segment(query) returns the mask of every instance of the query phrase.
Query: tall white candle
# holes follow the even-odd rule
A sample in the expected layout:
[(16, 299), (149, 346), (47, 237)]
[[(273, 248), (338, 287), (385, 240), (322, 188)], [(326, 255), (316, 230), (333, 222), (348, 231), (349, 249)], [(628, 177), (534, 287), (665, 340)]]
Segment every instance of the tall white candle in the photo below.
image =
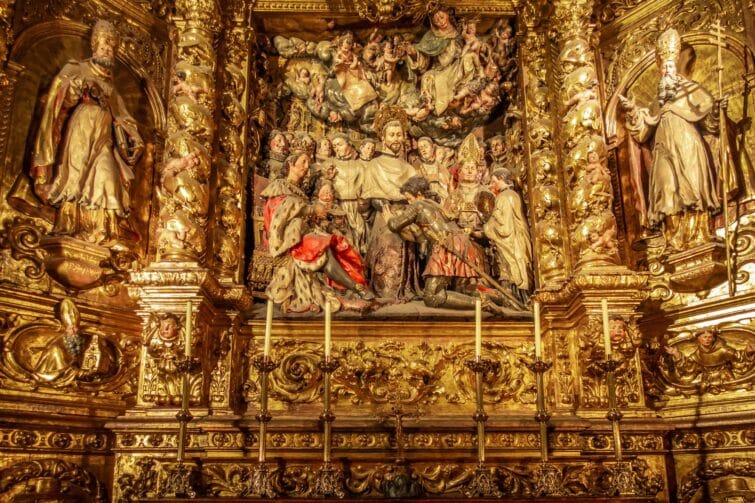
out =
[(328, 360), (330, 359), (331, 347), (331, 305), (329, 301), (327, 301), (325, 307), (325, 359)]
[(475, 355), (477, 358), (481, 358), (482, 346), (481, 322), (482, 316), (481, 301), (480, 297), (475, 300)]
[(186, 358), (191, 358), (192, 324), (192, 301), (188, 299), (186, 310), (185, 333), (185, 346), (184, 350)]
[(268, 300), (267, 302), (266, 321), (265, 325), (264, 344), (263, 354), (264, 358), (268, 358), (270, 353), (271, 343), (271, 336), (273, 313), (273, 304), (272, 300)]
[(540, 310), (540, 303), (537, 299), (533, 302), (534, 318), (535, 344), (535, 354), (536, 358), (540, 358), (542, 355), (541, 325)]
[(611, 356), (612, 352), (611, 343), (609, 322), (608, 311), (608, 301), (604, 297), (601, 301), (602, 313), (605, 354), (607, 359)]

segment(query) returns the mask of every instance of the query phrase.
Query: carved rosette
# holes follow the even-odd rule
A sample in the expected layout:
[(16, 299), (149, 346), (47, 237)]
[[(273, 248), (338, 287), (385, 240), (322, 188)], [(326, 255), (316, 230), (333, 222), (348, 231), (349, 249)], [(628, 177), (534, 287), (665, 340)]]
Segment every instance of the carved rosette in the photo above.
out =
[(603, 135), (603, 118), (598, 80), (590, 37), (592, 30), (590, 23), (593, 5), (592, 0), (558, 1), (555, 9), (553, 25), (556, 29), (559, 46), (558, 65), (560, 72), (556, 77), (558, 86), (560, 114), (562, 118), (559, 141), (561, 149), (567, 205), (570, 216), (569, 229), (572, 254), (577, 270), (600, 266), (617, 264), (618, 258), (616, 234), (617, 226), (612, 210), (613, 204), (613, 190), (606, 159), (606, 147)]
[(237, 281), (241, 281), (240, 265), (242, 256), (244, 192), (246, 173), (245, 161), (247, 146), (246, 126), (249, 97), (248, 75), (251, 54), (250, 41), (254, 33), (249, 21), (250, 14), (247, 2), (230, 2), (224, 35), (224, 49), (221, 64), (220, 121), (218, 134), (219, 156), (216, 172), (217, 184), (213, 224), (213, 265), (220, 276), (231, 276)]
[(215, 128), (214, 117), (216, 88), (215, 83), (216, 56), (213, 40), (219, 25), (219, 13), (214, 0), (183, 0), (176, 3), (176, 16), (173, 21), (177, 57), (171, 75), (171, 94), (168, 109), (168, 137), (166, 143), (164, 162), (160, 174), (159, 192), (160, 206), (158, 236), (158, 260), (163, 261), (199, 261), (205, 259), (207, 242), (206, 230), (209, 205), (209, 185)]

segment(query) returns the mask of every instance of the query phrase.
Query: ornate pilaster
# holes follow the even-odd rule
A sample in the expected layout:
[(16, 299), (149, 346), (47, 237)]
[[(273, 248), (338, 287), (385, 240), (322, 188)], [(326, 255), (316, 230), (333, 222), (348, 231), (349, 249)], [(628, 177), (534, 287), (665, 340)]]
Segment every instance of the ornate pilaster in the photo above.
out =
[(254, 34), (250, 19), (252, 3), (239, 0), (227, 4), (222, 57), (220, 63), (220, 119), (218, 135), (219, 161), (216, 166), (216, 187), (214, 216), (212, 220), (213, 268), (221, 278), (227, 278), (237, 283), (243, 282), (242, 264), (243, 258), (245, 191), (247, 172), (245, 160), (247, 151), (247, 119), (249, 107), (250, 41)]
[(593, 0), (557, 1), (552, 24), (559, 46), (556, 75), (560, 115), (562, 120), (558, 142), (560, 149), (563, 180), (569, 217), (568, 225), (570, 246), (575, 270), (579, 272), (599, 266), (618, 264), (617, 226), (613, 211), (613, 191), (606, 159), (606, 146), (603, 134), (603, 115), (599, 91), (599, 84), (591, 42), (593, 29), (590, 20), (593, 8)]
[(215, 0), (179, 0), (175, 4), (176, 14), (173, 20), (175, 59), (171, 79), (166, 148), (164, 162), (160, 175), (159, 191), (160, 207), (157, 249), (158, 261), (202, 261), (206, 258), (207, 237), (206, 233), (210, 192), (209, 183), (211, 168), (214, 128), (216, 55), (213, 40), (220, 25), (219, 14)]
[(541, 289), (554, 289), (564, 282), (567, 275), (567, 257), (564, 251), (565, 231), (561, 191), (558, 179), (556, 151), (554, 145), (554, 118), (549, 87), (549, 62), (548, 54), (549, 42), (545, 32), (536, 28), (535, 23), (540, 20), (537, 2), (526, 2), (519, 16), (526, 31), (520, 43), (520, 64), (523, 69), (524, 111), (528, 131), (526, 147), (530, 168), (530, 205), (534, 219), (534, 250), (537, 257), (536, 274)]

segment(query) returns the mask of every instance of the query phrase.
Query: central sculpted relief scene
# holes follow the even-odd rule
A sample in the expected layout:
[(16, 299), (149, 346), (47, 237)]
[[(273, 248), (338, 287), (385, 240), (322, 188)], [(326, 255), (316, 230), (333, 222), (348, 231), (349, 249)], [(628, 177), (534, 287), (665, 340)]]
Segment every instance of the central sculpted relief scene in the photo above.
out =
[(274, 93), (279, 97), (278, 109), (255, 171), (253, 215), (255, 260), (249, 274), (252, 285), (281, 307), (282, 313), (319, 313), (329, 301), (337, 310), (404, 315), (474, 310), (476, 299), (481, 297), (483, 309), (500, 316), (526, 317), (532, 286), (532, 249), (527, 211), (522, 198), (527, 176), (517, 153), (520, 148), (516, 50), (511, 20), (456, 16), (451, 8), (438, 7), (428, 15), (428, 23), (415, 29), (335, 31), (332, 36), (312, 40), (280, 35), (272, 37), (268, 58), (279, 73)]
[(523, 501), (730, 503), (755, 500), (755, 134), (755, 21), (750, 0), (0, 0), (0, 502), (79, 501), (83, 502), (308, 500)]

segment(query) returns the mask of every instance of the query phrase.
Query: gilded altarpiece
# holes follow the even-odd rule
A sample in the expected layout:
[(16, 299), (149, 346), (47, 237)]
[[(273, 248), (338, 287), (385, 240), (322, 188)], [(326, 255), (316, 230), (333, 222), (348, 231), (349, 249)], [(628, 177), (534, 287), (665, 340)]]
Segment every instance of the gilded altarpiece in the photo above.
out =
[[(175, 498), (395, 498), (556, 497), (576, 501), (749, 501), (755, 492), (751, 387), (755, 378), (753, 171), (752, 4), (737, 0), (640, 0), (383, 2), (272, 1), (0, 1), (0, 501), (136, 501)], [(707, 168), (688, 192), (701, 200), (660, 211), (662, 195), (672, 191), (662, 167)], [(266, 299), (274, 301), (269, 346), (265, 342)], [(332, 343), (324, 341), (325, 311), (333, 311)], [(475, 309), (481, 310), (479, 357), (475, 342)], [(692, 144), (705, 160), (683, 159)], [(536, 360), (535, 325), (543, 354)]]

